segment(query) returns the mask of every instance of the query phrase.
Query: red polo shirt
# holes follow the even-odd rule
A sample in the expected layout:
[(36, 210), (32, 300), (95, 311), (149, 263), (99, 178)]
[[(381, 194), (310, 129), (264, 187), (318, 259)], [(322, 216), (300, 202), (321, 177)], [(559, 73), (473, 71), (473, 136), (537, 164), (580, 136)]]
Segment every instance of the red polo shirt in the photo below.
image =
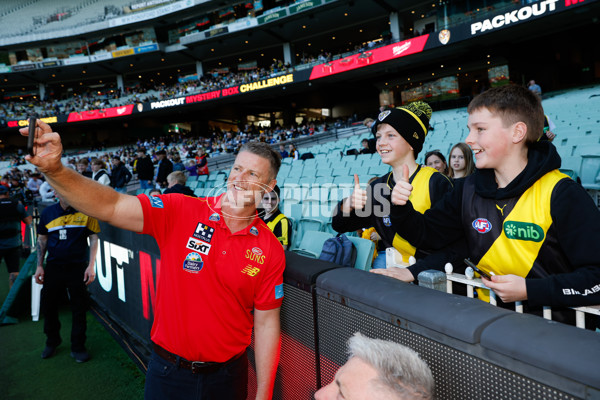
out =
[(282, 247), (264, 222), (256, 216), (252, 223), (241, 232), (231, 233), (224, 220), (220, 207), (220, 198), (193, 198), (178, 194), (150, 197), (143, 195), (138, 196), (143, 209), (144, 219), (143, 233), (155, 237), (161, 251), (161, 268), (157, 283), (156, 301), (151, 336), (152, 341), (173, 353), (192, 361), (223, 362), (240, 353), (250, 344), (253, 324), (253, 309), (270, 310), (281, 306), (283, 295), (283, 273), (285, 266), (285, 259)]

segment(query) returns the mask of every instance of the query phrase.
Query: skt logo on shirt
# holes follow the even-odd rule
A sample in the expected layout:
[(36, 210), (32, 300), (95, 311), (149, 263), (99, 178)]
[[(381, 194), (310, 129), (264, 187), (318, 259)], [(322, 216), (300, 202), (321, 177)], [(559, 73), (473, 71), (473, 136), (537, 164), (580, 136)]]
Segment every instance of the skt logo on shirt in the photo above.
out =
[(265, 255), (263, 255), (263, 250), (257, 247), (254, 247), (254, 248), (246, 250), (245, 258), (250, 259), (248, 260), (254, 261), (261, 265), (264, 264), (265, 259)]
[(193, 250), (205, 255), (208, 255), (209, 251), (210, 251), (211, 245), (207, 243), (201, 241), (191, 237), (188, 240), (186, 248)]
[(257, 275), (260, 271), (260, 270), (258, 267), (254, 267), (250, 264), (245, 267), (244, 268), (241, 272), (246, 274), (252, 277)]
[(539, 226), (533, 223), (520, 222), (516, 221), (505, 221), (503, 225), (504, 232), (507, 238), (511, 239), (527, 241), (540, 242), (544, 239), (545, 235), (543, 229)]
[(196, 238), (208, 243), (210, 243), (213, 235), (214, 233), (214, 228), (206, 225), (200, 222), (199, 222), (193, 235)]
[(199, 253), (192, 252), (187, 255), (184, 261), (183, 266), (184, 271), (192, 273), (197, 273), (201, 271), (203, 267), (203, 262), (202, 258)]

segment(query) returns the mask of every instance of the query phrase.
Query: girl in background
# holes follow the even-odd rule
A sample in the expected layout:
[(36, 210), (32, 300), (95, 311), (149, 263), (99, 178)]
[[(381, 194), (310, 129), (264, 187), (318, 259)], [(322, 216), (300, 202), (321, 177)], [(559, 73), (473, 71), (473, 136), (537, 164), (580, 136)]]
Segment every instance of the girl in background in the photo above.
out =
[(475, 165), (471, 148), (466, 143), (460, 142), (452, 147), (449, 157), (450, 162), (449, 169), (449, 177), (453, 179), (463, 178), (473, 173), (475, 169)]

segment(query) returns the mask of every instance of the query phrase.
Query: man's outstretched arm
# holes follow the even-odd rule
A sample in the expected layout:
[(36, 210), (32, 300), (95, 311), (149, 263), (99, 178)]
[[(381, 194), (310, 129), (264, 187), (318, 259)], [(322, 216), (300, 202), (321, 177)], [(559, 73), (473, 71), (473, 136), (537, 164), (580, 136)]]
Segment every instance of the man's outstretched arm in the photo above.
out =
[[(136, 197), (118, 193), (114, 189), (102, 185), (81, 175), (75, 171), (64, 166), (61, 161), (61, 157), (63, 149), (59, 134), (52, 131), (50, 126), (38, 119), (36, 123), (36, 138), (34, 142), (34, 156), (28, 155), (25, 158), (42, 172), (51, 186), (73, 207), (85, 214), (107, 222), (117, 227), (137, 232), (141, 232), (143, 228), (143, 214), (141, 204)], [(23, 128), (19, 130), (22, 136), (28, 136), (28, 128)]]

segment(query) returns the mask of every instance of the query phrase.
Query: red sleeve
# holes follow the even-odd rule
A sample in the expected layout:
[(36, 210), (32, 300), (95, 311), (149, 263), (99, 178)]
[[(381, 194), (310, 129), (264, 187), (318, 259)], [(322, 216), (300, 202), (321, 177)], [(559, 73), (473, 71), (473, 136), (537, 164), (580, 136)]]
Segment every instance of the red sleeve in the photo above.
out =
[(169, 225), (167, 221), (171, 220), (169, 210), (171, 196), (154, 196), (150, 197), (145, 194), (141, 194), (137, 196), (142, 206), (143, 211), (144, 225), (141, 234), (147, 234), (154, 237), (159, 245), (162, 243), (169, 228)]
[(273, 235), (274, 243), (271, 244), (271, 251), (269, 257), (269, 262), (266, 266), (262, 281), (255, 294), (254, 307), (259, 310), (269, 310), (277, 308), (281, 306), (283, 299), (283, 274), (285, 267), (285, 257), (283, 248)]

